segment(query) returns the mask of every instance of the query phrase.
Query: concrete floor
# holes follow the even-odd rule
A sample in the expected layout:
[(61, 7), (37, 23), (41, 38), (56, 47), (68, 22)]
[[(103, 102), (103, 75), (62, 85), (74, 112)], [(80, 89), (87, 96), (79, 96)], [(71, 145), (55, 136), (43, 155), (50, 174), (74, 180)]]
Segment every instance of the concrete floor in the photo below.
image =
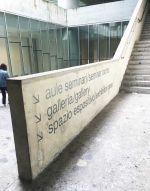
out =
[(125, 94), (121, 93), (109, 104), (69, 146), (65, 150), (50, 166), (41, 176), (31, 183), (21, 182), (18, 178), (16, 159), (10, 115), (9, 106), (5, 108), (0, 108), (0, 191), (70, 191), (150, 191), (150, 112), (150, 95), (136, 94)]

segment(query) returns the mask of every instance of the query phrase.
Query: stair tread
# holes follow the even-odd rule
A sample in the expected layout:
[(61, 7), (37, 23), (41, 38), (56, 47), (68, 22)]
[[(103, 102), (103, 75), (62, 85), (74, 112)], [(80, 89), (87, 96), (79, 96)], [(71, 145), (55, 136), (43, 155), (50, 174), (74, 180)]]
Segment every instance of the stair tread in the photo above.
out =
[(135, 42), (135, 44), (131, 54), (127, 69), (122, 82), (121, 90), (123, 90), (127, 92), (136, 93), (141, 93), (150, 94), (150, 14), (148, 14), (144, 24), (143, 27), (143, 29), (139, 40)]
[[(140, 68), (134, 68), (133, 70), (132, 69), (129, 69), (127, 68), (127, 71), (131, 71), (131, 72), (134, 72), (135, 71), (137, 72), (138, 71), (138, 72), (141, 71), (142, 72), (142, 71), (145, 71), (147, 72), (150, 73), (150, 70), (147, 70), (147, 68), (144, 69), (144, 68), (141, 68), (141, 69)], [(140, 70), (139, 69), (140, 69)]]
[(134, 86), (132, 87), (121, 87), (120, 91), (124, 91), (129, 93), (133, 93), (146, 94), (150, 94), (150, 88), (148, 87), (138, 87)]
[(148, 55), (149, 54), (150, 56), (150, 48), (148, 52), (145, 50), (133, 50), (132, 52), (132, 56), (133, 54), (137, 54), (140, 55), (138, 54), (143, 55)]
[[(150, 73), (149, 75), (147, 74), (136, 74), (131, 76), (135, 76), (136, 78), (136, 76), (139, 77), (150, 77)], [(124, 76), (130, 76), (130, 75), (125, 74), (127, 75)]]
[(132, 86), (127, 87), (129, 86), (121, 86), (124, 88), (130, 88), (143, 89), (150, 90), (150, 87), (145, 87), (141, 86), (143, 87), (135, 86), (130, 87)]
[[(140, 41), (136, 41), (135, 44), (138, 43), (143, 43), (141, 42), (145, 43), (145, 40), (138, 40)], [(150, 40), (146, 41), (149, 43), (150, 43)]]
[(146, 81), (148, 80), (132, 80), (128, 81), (128, 80), (123, 81), (126, 82), (130, 82), (128, 83), (132, 82), (143, 83), (150, 83), (150, 80)]
[(139, 64), (134, 64), (129, 62), (129, 67), (137, 68), (136, 67), (142, 68), (146, 67), (144, 68), (149, 68), (150, 66), (150, 64), (141, 64), (137, 63)]
[(150, 64), (150, 61), (149, 60), (145, 60), (139, 59), (141, 60), (136, 60), (132, 61), (134, 60), (129, 60), (129, 63), (136, 64), (140, 64), (138, 63), (145, 64), (146, 65), (147, 63), (147, 65)]

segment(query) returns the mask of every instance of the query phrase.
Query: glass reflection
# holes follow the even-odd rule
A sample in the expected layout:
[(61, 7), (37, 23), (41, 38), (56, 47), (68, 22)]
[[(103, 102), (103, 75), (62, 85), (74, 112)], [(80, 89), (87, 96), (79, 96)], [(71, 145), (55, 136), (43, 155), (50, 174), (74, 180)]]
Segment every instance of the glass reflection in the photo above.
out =
[(69, 27), (65, 27), (49, 23), (26, 18), (9, 14), (0, 13), (0, 62), (7, 63), (9, 71), (12, 76), (16, 76), (53, 70), (74, 66), (97, 62), (97, 61), (106, 60), (112, 58), (117, 48), (123, 34), (128, 24), (128, 21), (112, 23), (98, 24), (86, 26)]
[(89, 48), (88, 41), (89, 39), (88, 26), (80, 26), (79, 28), (79, 32), (80, 48), (80, 65), (87, 64), (88, 62), (89, 57), (88, 54), (88, 46)]
[(109, 24), (103, 24), (99, 25), (99, 60), (102, 61), (100, 60), (105, 60), (109, 58), (110, 52), (109, 48), (110, 42), (110, 31)]
[(6, 14), (6, 21), (7, 27), (8, 41), (10, 56), (11, 63), (12, 69), (12, 75), (15, 76), (19, 76), (24, 74), (24, 71), (22, 66), (22, 62), (21, 45), (20, 36), (19, 32), (18, 23), (18, 17), (10, 14)]
[(98, 26), (96, 25), (93, 25), (89, 26), (89, 63), (97, 62), (99, 60), (98, 57)]
[(70, 66), (75, 66), (79, 65), (79, 49), (80, 51), (79, 46), (79, 40), (78, 31), (78, 27), (72, 27), (68, 29), (69, 43), (69, 54), (70, 62)]
[(121, 39), (122, 33), (121, 27), (121, 23), (119, 22), (117, 23), (111, 23), (110, 26), (110, 58), (111, 58), (113, 57), (118, 46)]

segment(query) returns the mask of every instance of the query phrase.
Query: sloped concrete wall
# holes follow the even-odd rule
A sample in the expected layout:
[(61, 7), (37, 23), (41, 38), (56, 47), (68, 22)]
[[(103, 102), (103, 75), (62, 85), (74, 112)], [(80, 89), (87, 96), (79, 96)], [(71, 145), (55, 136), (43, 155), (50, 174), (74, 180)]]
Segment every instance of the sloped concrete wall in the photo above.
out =
[(107, 3), (96, 5), (78, 8), (79, 9), (71, 9), (67, 11), (67, 22), (68, 26), (74, 26), (91, 24), (96, 23), (101, 23), (114, 22), (126, 20), (130, 20), (131, 16), (136, 5), (138, 1), (139, 0), (122, 0), (124, 1), (119, 1)]
[(43, 171), (48, 164), (70, 143), (72, 139), (80, 133), (83, 129), (109, 102), (118, 92), (120, 87), (121, 65), (119, 62), (108, 61), (106, 62), (72, 68), (70, 69), (53, 72), (43, 73), (26, 77), (14, 78), (10, 80), (8, 84), (11, 110), (16, 146), (20, 177), (27, 179), (34, 179), (39, 173)]
[(11, 1), (9, 0), (4, 0), (6, 1), (1, 0), (0, 5), (0, 11), (8, 12), (14, 14), (31, 18), (48, 22), (56, 23), (57, 24), (66, 25), (67, 23), (66, 14), (66, 10), (55, 5), (42, 0), (28, 0), (24, 1), (20, 0)]

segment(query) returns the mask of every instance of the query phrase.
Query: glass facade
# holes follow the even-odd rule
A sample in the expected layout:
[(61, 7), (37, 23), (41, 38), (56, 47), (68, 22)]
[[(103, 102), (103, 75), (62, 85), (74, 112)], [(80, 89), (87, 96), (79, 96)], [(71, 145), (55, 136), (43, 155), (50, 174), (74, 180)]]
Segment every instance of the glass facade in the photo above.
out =
[(86, 26), (70, 27), (65, 27), (58, 25), (22, 17), (5, 13), (0, 12), (0, 63), (5, 63), (8, 65), (8, 69), (11, 76), (17, 76), (24, 75), (58, 69), (80, 65), (91, 63), (112, 58), (114, 54), (122, 36), (125, 29), (128, 23), (127, 21), (121, 22), (101, 24), (90, 25)]

